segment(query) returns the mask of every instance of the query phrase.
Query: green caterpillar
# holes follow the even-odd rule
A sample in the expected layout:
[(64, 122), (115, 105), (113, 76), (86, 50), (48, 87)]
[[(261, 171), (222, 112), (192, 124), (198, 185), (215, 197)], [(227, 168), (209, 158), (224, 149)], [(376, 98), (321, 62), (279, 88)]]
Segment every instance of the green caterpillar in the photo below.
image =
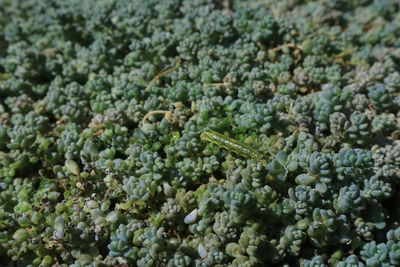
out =
[(246, 144), (243, 143), (237, 140), (227, 137), (217, 132), (211, 130), (207, 130), (203, 132), (202, 133), (200, 137), (203, 140), (216, 144), (216, 145), (226, 149), (229, 151), (237, 154), (247, 158), (251, 158), (255, 159), (260, 160), (264, 158), (264, 155), (259, 152), (255, 149)]

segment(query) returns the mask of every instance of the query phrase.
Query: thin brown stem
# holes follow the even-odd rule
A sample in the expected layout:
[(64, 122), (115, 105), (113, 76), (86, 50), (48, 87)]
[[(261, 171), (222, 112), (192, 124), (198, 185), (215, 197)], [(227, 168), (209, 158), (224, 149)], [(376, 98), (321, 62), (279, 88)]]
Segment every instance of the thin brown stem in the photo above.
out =
[(168, 68), (167, 69), (162, 71), (153, 78), (146, 87), (145, 90), (146, 91), (148, 91), (154, 83), (155, 83), (160, 79), (165, 76), (171, 73), (180, 67), (181, 61), (179, 58), (176, 63), (172, 67)]
[(156, 114), (164, 114), (166, 116), (171, 113), (171, 111), (161, 110), (153, 110), (155, 111), (151, 111), (146, 114), (143, 118), (142, 120), (142, 124), (144, 124), (149, 116)]
[(289, 43), (288, 44), (284, 44), (274, 48), (267, 50), (270, 52), (276, 52), (282, 50), (286, 48), (294, 48), (302, 50), (302, 46), (300, 45)]

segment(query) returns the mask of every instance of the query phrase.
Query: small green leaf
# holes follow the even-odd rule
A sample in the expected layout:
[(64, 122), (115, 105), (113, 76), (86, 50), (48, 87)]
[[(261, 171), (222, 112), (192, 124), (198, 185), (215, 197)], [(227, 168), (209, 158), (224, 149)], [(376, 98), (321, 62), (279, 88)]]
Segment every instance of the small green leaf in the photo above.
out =
[(77, 163), (73, 160), (67, 159), (65, 162), (65, 168), (71, 173), (75, 175), (79, 176), (80, 172), (80, 169)]
[(8, 80), (8, 79), (12, 77), (12, 74), (8, 73), (0, 73), (0, 81)]
[(310, 185), (314, 183), (315, 182), (315, 178), (312, 176), (308, 174), (301, 174), (299, 175), (295, 178), (295, 182), (298, 184), (303, 185)]
[(22, 229), (18, 229), (12, 236), (14, 240), (18, 243), (22, 243), (22, 242), (27, 240), (29, 238), (29, 234), (26, 230), (21, 228)]
[(275, 177), (282, 182), (285, 182), (286, 180), (286, 175), (284, 174), (280, 174)]
[(105, 220), (108, 222), (115, 223), (118, 221), (119, 217), (119, 212), (117, 211), (112, 211), (106, 216)]
[(290, 161), (286, 166), (287, 170), (290, 172), (294, 172), (298, 167), (298, 163), (295, 161)]
[(63, 231), (65, 226), (65, 221), (63, 217), (59, 216), (55, 219), (54, 226), (54, 227), (56, 230)]
[(282, 165), (276, 160), (272, 160), (266, 167), (268, 171), (269, 171), (271, 175), (278, 175), (284, 173), (285, 170), (284, 169)]
[(281, 150), (276, 154), (275, 159), (283, 166), (285, 166), (287, 159), (288, 156), (286, 152), (282, 150)]
[(318, 192), (323, 193), (325, 193), (326, 192), (328, 188), (326, 184), (322, 183), (317, 183), (319, 184), (316, 184), (315, 188)]

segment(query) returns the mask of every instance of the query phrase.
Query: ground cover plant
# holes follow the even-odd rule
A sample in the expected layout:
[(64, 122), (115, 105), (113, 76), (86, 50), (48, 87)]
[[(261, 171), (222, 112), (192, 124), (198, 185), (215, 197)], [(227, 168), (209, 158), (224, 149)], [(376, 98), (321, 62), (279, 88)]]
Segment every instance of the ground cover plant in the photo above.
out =
[(393, 0), (256, 0), (252, 1), (226, 0), (0, 0), (0, 266), (304, 266), (400, 266), (400, 2)]

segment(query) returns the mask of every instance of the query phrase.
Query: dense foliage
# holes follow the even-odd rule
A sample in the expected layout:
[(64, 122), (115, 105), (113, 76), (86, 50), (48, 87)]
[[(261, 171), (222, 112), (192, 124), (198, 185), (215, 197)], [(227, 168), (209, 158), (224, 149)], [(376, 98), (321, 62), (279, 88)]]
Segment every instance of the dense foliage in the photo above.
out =
[(241, 0), (0, 0), (0, 266), (11, 266), (164, 266), (400, 266), (400, 2), (395, 0)]

